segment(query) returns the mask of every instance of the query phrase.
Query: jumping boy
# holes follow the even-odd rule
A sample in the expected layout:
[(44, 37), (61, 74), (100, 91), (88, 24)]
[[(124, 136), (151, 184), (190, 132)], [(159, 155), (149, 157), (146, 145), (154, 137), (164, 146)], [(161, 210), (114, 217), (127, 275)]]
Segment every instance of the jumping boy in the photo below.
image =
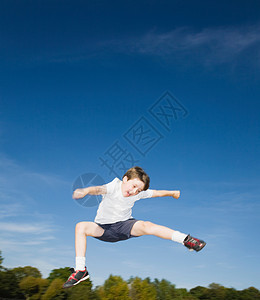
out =
[(135, 220), (132, 216), (132, 207), (137, 200), (145, 198), (171, 196), (177, 200), (180, 195), (180, 191), (159, 190), (153, 190), (149, 189), (150, 178), (141, 167), (133, 167), (124, 174), (122, 181), (116, 178), (111, 182), (102, 186), (94, 186), (75, 190), (73, 194), (74, 199), (84, 198), (87, 194), (92, 195), (102, 195), (102, 200), (98, 208), (96, 217), (94, 222), (81, 222), (76, 225), (75, 232), (76, 268), (71, 270), (72, 274), (63, 286), (65, 288), (71, 287), (89, 278), (89, 275), (85, 265), (86, 243), (86, 237), (91, 236), (100, 240), (108, 242), (116, 242), (145, 235), (152, 235), (177, 242), (184, 245), (190, 250), (200, 251), (207, 243), (191, 236), (169, 228), (146, 221)]

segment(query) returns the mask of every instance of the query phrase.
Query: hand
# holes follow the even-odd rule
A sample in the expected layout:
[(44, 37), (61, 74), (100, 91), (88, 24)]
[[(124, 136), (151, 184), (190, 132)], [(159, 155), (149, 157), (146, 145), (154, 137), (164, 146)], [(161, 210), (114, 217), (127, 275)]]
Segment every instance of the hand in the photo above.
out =
[(178, 199), (180, 196), (180, 191), (173, 191), (173, 198)]
[(87, 193), (83, 190), (85, 189), (76, 189), (73, 193), (72, 198), (75, 199), (79, 199), (83, 198), (86, 194)]

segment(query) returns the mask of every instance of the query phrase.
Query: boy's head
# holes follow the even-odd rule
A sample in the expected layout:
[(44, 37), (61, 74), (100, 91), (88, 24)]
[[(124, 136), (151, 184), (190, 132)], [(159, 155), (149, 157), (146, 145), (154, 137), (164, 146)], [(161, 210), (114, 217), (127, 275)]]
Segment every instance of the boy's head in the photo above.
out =
[(124, 174), (122, 188), (123, 196), (127, 197), (135, 195), (139, 193), (144, 190), (148, 190), (150, 182), (150, 178), (149, 177), (141, 167), (136, 166), (131, 168)]

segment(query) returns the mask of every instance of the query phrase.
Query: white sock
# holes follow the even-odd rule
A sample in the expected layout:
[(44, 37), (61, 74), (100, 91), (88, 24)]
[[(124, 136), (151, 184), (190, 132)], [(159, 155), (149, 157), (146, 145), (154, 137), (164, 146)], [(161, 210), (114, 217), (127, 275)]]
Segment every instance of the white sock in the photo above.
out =
[(84, 257), (76, 257), (76, 270), (81, 270), (81, 271), (85, 269), (86, 262), (86, 258)]
[(182, 233), (178, 231), (174, 231), (172, 236), (172, 240), (179, 243), (183, 244), (184, 239), (187, 237), (187, 234)]

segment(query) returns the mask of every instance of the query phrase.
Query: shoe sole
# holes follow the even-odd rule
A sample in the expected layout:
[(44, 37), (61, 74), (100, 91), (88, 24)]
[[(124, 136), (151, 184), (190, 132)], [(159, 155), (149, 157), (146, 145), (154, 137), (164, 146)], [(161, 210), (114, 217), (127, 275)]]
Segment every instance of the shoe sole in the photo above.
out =
[(206, 245), (205, 241), (202, 246), (201, 246), (199, 250), (197, 250), (197, 252), (201, 251)]
[(78, 284), (83, 281), (84, 281), (90, 277), (88, 274), (87, 276), (81, 279), (72, 286), (74, 286)]
[(198, 252), (202, 250), (206, 245), (205, 241), (199, 250), (196, 250), (192, 248), (188, 248), (188, 249), (190, 252), (194, 251)]

